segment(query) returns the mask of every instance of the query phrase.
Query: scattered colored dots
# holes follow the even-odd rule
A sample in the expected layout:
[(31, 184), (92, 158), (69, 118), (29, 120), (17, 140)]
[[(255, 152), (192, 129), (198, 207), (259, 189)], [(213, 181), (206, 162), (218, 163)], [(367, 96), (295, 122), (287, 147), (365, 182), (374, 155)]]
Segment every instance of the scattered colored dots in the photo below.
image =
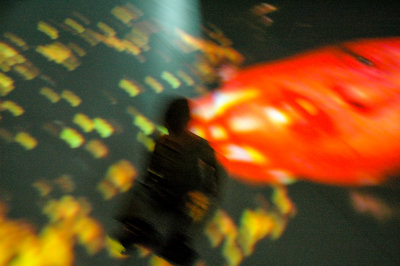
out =
[(67, 127), (62, 130), (59, 137), (67, 143), (70, 147), (74, 149), (80, 147), (84, 142), (85, 141), (83, 136), (76, 131), (75, 129)]
[(36, 147), (38, 143), (36, 139), (28, 133), (26, 132), (20, 132), (16, 134), (15, 138), (15, 142), (16, 142), (22, 146), (27, 150), (31, 150), (35, 148)]

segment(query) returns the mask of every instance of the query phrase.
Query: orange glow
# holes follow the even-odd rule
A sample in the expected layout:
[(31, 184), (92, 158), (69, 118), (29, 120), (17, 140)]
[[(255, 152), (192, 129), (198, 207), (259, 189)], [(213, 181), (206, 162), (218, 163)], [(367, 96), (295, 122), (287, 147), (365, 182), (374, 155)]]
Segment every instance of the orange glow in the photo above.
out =
[[(397, 73), (400, 68), (400, 38), (386, 38), (354, 41), (335, 46), (327, 47), (273, 63), (251, 67), (238, 72), (235, 77), (225, 83), (219, 90), (192, 101), (192, 109), (193, 117), (191, 125), (193, 131), (201, 133), (221, 156), (221, 161), (230, 172), (246, 181), (260, 183), (291, 183), (293, 176), (327, 184), (342, 185), (373, 185), (381, 182), (388, 176), (400, 168), (400, 96), (400, 80)], [(226, 131), (224, 139), (215, 133), (215, 125), (223, 126)], [(256, 151), (249, 153), (249, 146)], [(182, 36), (192, 42), (197, 43), (186, 36)]]

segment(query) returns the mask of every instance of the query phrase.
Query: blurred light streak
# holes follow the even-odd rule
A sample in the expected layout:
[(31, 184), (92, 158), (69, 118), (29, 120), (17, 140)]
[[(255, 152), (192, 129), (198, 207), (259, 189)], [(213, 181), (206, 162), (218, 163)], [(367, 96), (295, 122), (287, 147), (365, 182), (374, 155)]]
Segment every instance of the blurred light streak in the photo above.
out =
[(73, 92), (69, 90), (63, 90), (61, 94), (61, 97), (66, 101), (73, 107), (76, 107), (80, 105), (82, 101), (80, 97), (78, 96)]
[(38, 144), (38, 142), (33, 136), (26, 132), (18, 132), (15, 137), (15, 141), (27, 150), (31, 150), (35, 148)]
[(85, 141), (84, 137), (76, 130), (72, 128), (67, 127), (63, 129), (62, 130), (59, 137), (63, 140), (68, 144), (70, 148), (74, 149), (79, 147), (82, 146)]
[(7, 101), (0, 102), (0, 111), (8, 111), (15, 117), (20, 116), (25, 113), (25, 111), (21, 106), (14, 102), (9, 100), (5, 100)]
[(109, 151), (109, 150), (105, 144), (100, 140), (98, 140), (94, 139), (96, 140), (91, 140), (86, 143), (85, 145), (85, 149), (93, 155), (93, 157), (97, 159), (104, 158), (108, 155)]
[(0, 72), (0, 96), (4, 96), (8, 95), (11, 91), (13, 91), (15, 87), (14, 84), (14, 80), (5, 74)]
[(75, 123), (77, 125), (86, 133), (92, 132), (94, 130), (95, 126), (94, 122), (86, 115), (81, 113), (77, 113), (73, 118), (73, 123)]
[(8, 39), (10, 42), (14, 44), (20, 48), (24, 51), (28, 50), (29, 47), (28, 46), (26, 42), (21, 38), (15, 34), (14, 33), (6, 32), (5, 34), (4, 32), (4, 37)]
[(44, 96), (52, 103), (57, 103), (61, 98), (59, 94), (57, 93), (52, 89), (48, 87), (42, 87), (40, 90), (40, 94)]
[(146, 76), (144, 80), (145, 85), (146, 84), (157, 93), (160, 93), (164, 91), (164, 88), (160, 82), (159, 82), (154, 78), (150, 76)]
[(38, 30), (42, 32), (52, 39), (53, 40), (58, 38), (59, 37), (59, 33), (58, 30), (49, 24), (43, 21), (40, 21), (37, 26)]
[(98, 117), (93, 119), (94, 127), (95, 129), (102, 138), (107, 138), (111, 136), (114, 132), (114, 128), (113, 127), (109, 122), (102, 118), (101, 118)]
[(119, 87), (125, 91), (130, 97), (134, 97), (138, 95), (141, 91), (140, 87), (134, 82), (130, 80), (126, 79), (121, 79), (119, 82)]

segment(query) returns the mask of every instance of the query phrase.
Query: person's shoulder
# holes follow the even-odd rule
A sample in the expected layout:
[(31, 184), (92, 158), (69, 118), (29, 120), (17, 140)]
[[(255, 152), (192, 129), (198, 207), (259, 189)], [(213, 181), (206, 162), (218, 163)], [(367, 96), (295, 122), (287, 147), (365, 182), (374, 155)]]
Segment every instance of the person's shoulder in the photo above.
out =
[(201, 146), (206, 146), (211, 148), (207, 140), (191, 132), (190, 131), (190, 135), (194, 143)]

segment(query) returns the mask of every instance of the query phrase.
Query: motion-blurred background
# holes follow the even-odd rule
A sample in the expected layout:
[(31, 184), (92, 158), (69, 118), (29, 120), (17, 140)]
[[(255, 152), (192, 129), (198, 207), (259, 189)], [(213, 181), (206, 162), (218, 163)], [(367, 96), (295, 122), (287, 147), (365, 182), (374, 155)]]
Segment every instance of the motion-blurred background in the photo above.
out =
[[(197, 99), (221, 86), (220, 65), (228, 64), (238, 69), (287, 57), (323, 46), (361, 38), (380, 38), (400, 35), (399, 6), (387, 1), (366, 1), (355, 4), (350, 1), (276, 1), (265, 3), (258, 1), (135, 0), (101, 1), (97, 0), (75, 1), (20, 0), (1, 2), (0, 14), (0, 265), (163, 265), (163, 261), (145, 250), (130, 258), (120, 258), (117, 245), (108, 235), (117, 226), (114, 217), (126, 193), (142, 175), (155, 138), (164, 132), (160, 118), (167, 97), (175, 94)], [(400, 262), (398, 249), (400, 245), (400, 202), (397, 176), (390, 183), (371, 187), (346, 187), (299, 181), (289, 185), (249, 184), (232, 176), (226, 181), (224, 197), (221, 207), (197, 244), (203, 265), (396, 265)]]

